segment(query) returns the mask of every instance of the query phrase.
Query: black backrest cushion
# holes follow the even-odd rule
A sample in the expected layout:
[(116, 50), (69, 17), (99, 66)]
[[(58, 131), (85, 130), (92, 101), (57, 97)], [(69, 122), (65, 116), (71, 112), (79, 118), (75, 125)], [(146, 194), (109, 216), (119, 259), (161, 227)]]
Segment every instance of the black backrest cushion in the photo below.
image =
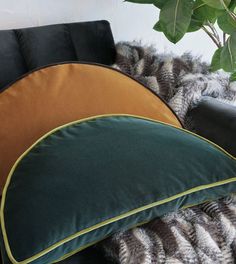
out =
[(0, 31), (0, 90), (6, 85), (10, 82), (14, 80), (18, 77), (27, 72), (27, 67), (25, 63), (24, 58), (20, 50), (20, 46), (18, 40), (14, 31), (10, 31), (9, 30), (5, 31)]
[(115, 60), (115, 46), (110, 26), (107, 21), (95, 21), (91, 22), (84, 22), (44, 26), (13, 30), (0, 30), (0, 90), (10, 83), (16, 80), (17, 78), (31, 70), (54, 63), (58, 63), (68, 61), (77, 61), (94, 62), (109, 65), (113, 64)]
[(34, 28), (22, 29), (17, 32), (19, 42), (21, 47), (21, 51), (25, 59), (27, 65), (29, 70), (52, 63), (55, 63), (68, 60), (71, 61), (76, 60), (74, 48), (71, 40), (70, 33), (68, 25), (50, 25), (52, 26)]

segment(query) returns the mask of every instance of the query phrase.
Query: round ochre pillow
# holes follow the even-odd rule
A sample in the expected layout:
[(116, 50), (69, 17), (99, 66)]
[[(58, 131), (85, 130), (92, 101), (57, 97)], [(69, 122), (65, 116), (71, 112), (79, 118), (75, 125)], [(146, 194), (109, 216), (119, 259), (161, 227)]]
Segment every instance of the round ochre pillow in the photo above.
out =
[(13, 84), (0, 95), (0, 118), (1, 122), (0, 135), (0, 159), (1, 163), (0, 176), (0, 195), (8, 174), (16, 159), (31, 145), (39, 138), (52, 129), (59, 126), (72, 121), (96, 115), (107, 114), (130, 114), (142, 116), (165, 122), (180, 127), (181, 125), (175, 114), (172, 111), (160, 98), (138, 82), (114, 69), (98, 65), (72, 63), (51, 66), (34, 71)]

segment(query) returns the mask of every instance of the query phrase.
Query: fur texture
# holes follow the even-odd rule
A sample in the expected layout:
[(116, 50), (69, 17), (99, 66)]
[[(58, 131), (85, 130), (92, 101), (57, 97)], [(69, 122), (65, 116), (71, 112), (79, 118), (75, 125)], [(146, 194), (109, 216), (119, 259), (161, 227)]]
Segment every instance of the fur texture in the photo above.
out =
[(116, 47), (117, 49), (117, 58), (114, 67), (124, 72), (129, 74), (142, 82), (159, 95), (168, 103), (177, 114), (182, 121), (186, 123), (186, 116), (187, 112), (197, 105), (204, 96), (209, 96), (236, 106), (236, 83), (229, 83), (229, 75), (220, 71), (213, 73), (209, 72), (209, 66), (198, 58), (191, 57), (191, 54), (187, 53), (179, 57), (175, 56), (172, 54), (158, 54), (153, 47), (143, 47), (137, 43), (118, 43)]
[(114, 263), (127, 264), (175, 264), (179, 263), (194, 264), (231, 264), (235, 263), (236, 257), (236, 195), (215, 201), (206, 203), (176, 212), (168, 214), (160, 218), (157, 218), (149, 223), (139, 227), (126, 231), (118, 233), (109, 238), (100, 244), (108, 258), (112, 259)]

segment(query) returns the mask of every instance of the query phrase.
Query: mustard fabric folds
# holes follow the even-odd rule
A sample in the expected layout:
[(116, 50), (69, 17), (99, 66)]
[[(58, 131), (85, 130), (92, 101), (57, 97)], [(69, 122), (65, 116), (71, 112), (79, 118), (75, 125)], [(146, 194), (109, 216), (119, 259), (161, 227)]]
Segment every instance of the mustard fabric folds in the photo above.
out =
[(0, 118), (1, 122), (0, 131), (0, 194), (1, 194), (8, 174), (11, 168), (18, 157), (40, 137), (54, 128), (72, 121), (96, 115), (107, 114), (133, 114), (155, 119), (181, 127), (179, 120), (169, 107), (157, 96), (138, 82), (114, 69), (99, 65), (73, 63), (69, 63), (42, 68), (26, 75), (0, 94)]

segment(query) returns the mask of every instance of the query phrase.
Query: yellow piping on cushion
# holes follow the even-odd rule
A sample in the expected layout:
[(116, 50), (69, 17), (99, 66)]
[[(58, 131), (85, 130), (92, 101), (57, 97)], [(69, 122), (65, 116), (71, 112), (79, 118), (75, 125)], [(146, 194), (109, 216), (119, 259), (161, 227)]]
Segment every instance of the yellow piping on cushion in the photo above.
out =
[(50, 135), (59, 130), (74, 124), (77, 124), (91, 120), (103, 117), (123, 117), (132, 117), (163, 124), (172, 127), (190, 134), (199, 138), (211, 144), (228, 156), (232, 159), (236, 161), (236, 157), (233, 156), (216, 144), (192, 132), (186, 130), (182, 128), (159, 121), (152, 119), (140, 116), (125, 114), (107, 114), (103, 115), (99, 115), (82, 119), (75, 121), (69, 123), (58, 127), (50, 131), (40, 138), (19, 157), (13, 166), (9, 174), (3, 191), (1, 204), (0, 215), (0, 219), (3, 238), (7, 254), (10, 260), (14, 264), (26, 264), (31, 262), (41, 257), (55, 249), (63, 244), (68, 242), (80, 236), (104, 226), (125, 218), (140, 212), (154, 207), (160, 205), (167, 203), (183, 196), (199, 191), (233, 182), (236, 182), (236, 176), (226, 180), (220, 181), (210, 184), (198, 186), (178, 194), (172, 196), (162, 200), (137, 208), (125, 213), (115, 217), (109, 219), (90, 227), (80, 231), (58, 242), (44, 250), (38, 253), (33, 256), (22, 261), (17, 261), (13, 256), (10, 247), (7, 235), (5, 226), (4, 213), (4, 209), (6, 197), (7, 190), (10, 183), (11, 178), (17, 166), (20, 162), (37, 144)]
[[(83, 250), (100, 242), (105, 240), (106, 239), (110, 236), (112, 235), (109, 235), (101, 239), (97, 240), (94, 242), (92, 242), (83, 246), (78, 249), (75, 250), (71, 252), (66, 254), (57, 260), (52, 262), (55, 263), (56, 263), (64, 260), (78, 253)], [(139, 223), (138, 223), (135, 225), (129, 228), (130, 229), (132, 229), (143, 225), (148, 223), (150, 221), (144, 221)]]

